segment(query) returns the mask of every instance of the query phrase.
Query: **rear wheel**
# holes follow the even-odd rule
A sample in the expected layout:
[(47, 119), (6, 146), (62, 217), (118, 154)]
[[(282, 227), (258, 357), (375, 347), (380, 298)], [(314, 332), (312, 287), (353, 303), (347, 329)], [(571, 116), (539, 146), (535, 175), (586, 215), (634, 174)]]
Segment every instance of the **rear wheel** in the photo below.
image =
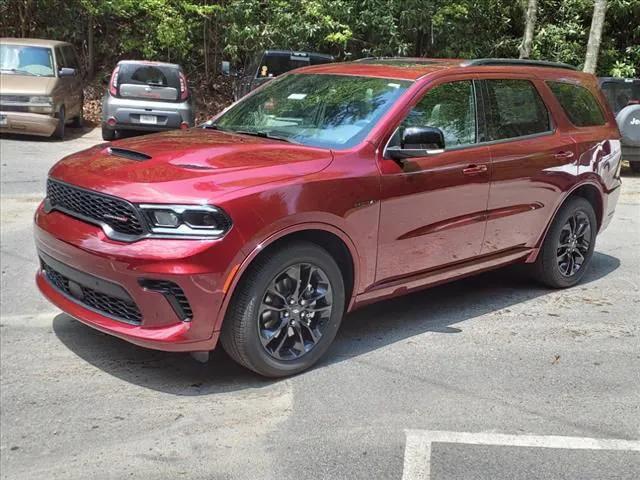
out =
[(108, 128), (103, 125), (102, 126), (102, 136), (103, 140), (107, 141), (111, 141), (115, 139), (116, 135), (116, 131)]
[(343, 277), (337, 264), (328, 252), (312, 243), (301, 242), (288, 245), (285, 249), (259, 257), (245, 274), (237, 288), (224, 321), (221, 337), (222, 346), (234, 360), (246, 367), (264, 376), (275, 377), (291, 375), (309, 368), (322, 357), (334, 339), (344, 314), (345, 296)]
[(545, 238), (542, 248), (534, 265), (534, 274), (537, 279), (546, 285), (553, 288), (566, 288), (574, 285), (582, 279), (591, 261), (595, 244), (597, 229), (597, 219), (592, 205), (585, 199), (581, 197), (572, 197), (559, 210)]
[(640, 173), (640, 161), (636, 162), (629, 162), (630, 167), (633, 172), (636, 173)]

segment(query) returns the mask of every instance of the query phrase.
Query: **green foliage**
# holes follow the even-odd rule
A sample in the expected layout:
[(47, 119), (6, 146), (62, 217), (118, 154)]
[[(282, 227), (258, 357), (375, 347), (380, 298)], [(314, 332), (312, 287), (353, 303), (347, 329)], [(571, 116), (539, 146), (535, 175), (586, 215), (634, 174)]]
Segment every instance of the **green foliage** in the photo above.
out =
[[(4, 20), (0, 24), (0, 34), (4, 36), (26, 36), (65, 39), (74, 43), (84, 55), (88, 54), (88, 33), (91, 28), (95, 38), (95, 55), (98, 65), (110, 66), (119, 58), (140, 58), (166, 60), (182, 63), (190, 70), (200, 69), (204, 63), (215, 65), (223, 58), (243, 63), (255, 51), (268, 48), (324, 51), (346, 59), (364, 56), (503, 57), (516, 57), (524, 28), (524, 1), (500, 0), (153, 0), (2, 0), (0, 8)], [(594, 0), (540, 0), (531, 57), (565, 62), (580, 66), (584, 60)], [(631, 75), (640, 73), (640, 0), (609, 0), (598, 66), (600, 74)]]

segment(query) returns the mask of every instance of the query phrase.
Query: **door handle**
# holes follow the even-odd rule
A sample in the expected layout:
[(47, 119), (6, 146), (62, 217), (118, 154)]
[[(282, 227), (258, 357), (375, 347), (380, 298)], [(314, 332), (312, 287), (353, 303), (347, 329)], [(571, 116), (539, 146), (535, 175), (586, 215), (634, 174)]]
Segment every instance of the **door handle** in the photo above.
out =
[(487, 172), (488, 168), (486, 164), (483, 164), (479, 165), (471, 165), (463, 169), (462, 171), (464, 175), (476, 175), (481, 174)]
[(555, 154), (554, 155), (555, 158), (560, 160), (565, 159), (571, 159), (574, 155), (575, 154), (571, 151), (562, 151)]

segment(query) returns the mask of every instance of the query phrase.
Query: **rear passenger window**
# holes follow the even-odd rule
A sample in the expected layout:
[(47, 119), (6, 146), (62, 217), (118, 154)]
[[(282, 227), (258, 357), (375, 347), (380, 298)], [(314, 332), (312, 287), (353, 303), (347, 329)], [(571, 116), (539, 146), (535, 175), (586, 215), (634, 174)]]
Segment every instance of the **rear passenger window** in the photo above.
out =
[(549, 113), (544, 103), (533, 84), (527, 80), (485, 80), (488, 98), (488, 104), (486, 108), (487, 123), (489, 140), (499, 140), (519, 137), (547, 132), (551, 130)]
[(606, 123), (604, 115), (600, 106), (595, 98), (588, 89), (578, 85), (561, 82), (546, 82), (566, 113), (570, 121), (576, 126), (580, 127), (602, 125)]

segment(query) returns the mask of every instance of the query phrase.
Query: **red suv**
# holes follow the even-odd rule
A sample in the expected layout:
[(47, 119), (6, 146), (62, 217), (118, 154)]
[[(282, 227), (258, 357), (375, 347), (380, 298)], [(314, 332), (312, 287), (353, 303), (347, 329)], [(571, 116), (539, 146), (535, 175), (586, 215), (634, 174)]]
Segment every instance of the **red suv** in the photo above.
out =
[(41, 263), (36, 282), (44, 295), (64, 311), (94, 328), (142, 346), (169, 351), (208, 352), (219, 342), (237, 362), (263, 375), (275, 377), (297, 373), (311, 366), (325, 353), (336, 334), (345, 313), (365, 304), (515, 262), (529, 263), (537, 278), (554, 289), (572, 286), (582, 279), (592, 258), (596, 235), (609, 224), (621, 189), (619, 131), (594, 78), (562, 64), (490, 59), (465, 61), (413, 59), (372, 59), (359, 62), (313, 66), (284, 75), (240, 100), (201, 127), (102, 144), (63, 159), (50, 170), (46, 198), (35, 214), (35, 236)]

